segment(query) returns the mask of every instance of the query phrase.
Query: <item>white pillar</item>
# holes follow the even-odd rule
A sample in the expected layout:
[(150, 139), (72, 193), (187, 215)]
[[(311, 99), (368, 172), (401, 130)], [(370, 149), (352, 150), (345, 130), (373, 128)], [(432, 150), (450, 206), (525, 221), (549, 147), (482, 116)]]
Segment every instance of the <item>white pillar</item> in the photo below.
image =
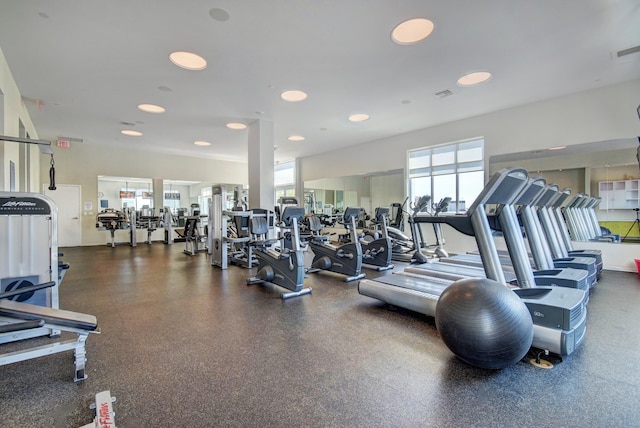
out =
[(304, 186), (302, 170), (302, 165), (301, 158), (295, 158), (295, 194), (298, 201), (299, 206), (304, 207)]
[(273, 210), (275, 193), (274, 184), (274, 138), (273, 123), (265, 120), (259, 119), (248, 125), (248, 156), (249, 198), (249, 208), (261, 208)]
[(164, 200), (164, 192), (163, 179), (154, 178), (152, 179), (153, 199), (154, 215), (160, 215), (160, 210), (164, 208), (163, 204)]

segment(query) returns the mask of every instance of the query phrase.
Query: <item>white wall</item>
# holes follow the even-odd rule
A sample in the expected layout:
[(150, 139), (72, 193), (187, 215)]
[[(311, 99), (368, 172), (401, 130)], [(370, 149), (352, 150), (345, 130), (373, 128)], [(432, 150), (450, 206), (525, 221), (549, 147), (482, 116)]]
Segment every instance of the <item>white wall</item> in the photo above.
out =
[[(92, 202), (94, 211), (83, 211), (82, 226), (82, 245), (98, 245), (108, 242), (107, 232), (96, 230), (95, 223), (98, 204), (97, 176), (138, 177), (156, 179), (166, 179), (207, 182), (212, 183), (246, 183), (248, 172), (247, 164), (241, 163), (203, 159), (119, 149), (82, 143), (73, 145), (67, 149), (54, 148), (56, 163), (56, 182), (62, 184), (76, 184), (82, 187), (82, 202)], [(48, 164), (41, 163), (41, 177), (48, 177)]]
[(370, 177), (371, 206), (373, 211), (377, 207), (388, 207), (395, 202), (402, 203), (403, 196), (405, 192), (405, 187), (404, 174), (394, 174), (392, 175), (374, 176)]
[[(19, 125), (21, 121), (29, 138), (38, 139), (37, 133), (21, 97), (20, 93), (1, 49), (0, 50), (0, 90), (2, 94), (3, 106), (0, 111), (3, 115), (3, 119), (0, 123), (4, 126), (0, 127), (0, 135), (19, 137)], [(15, 185), (16, 190), (20, 189), (20, 181), (21, 173), (20, 169), (19, 143), (4, 142), (0, 141), (0, 190), (10, 191), (10, 161), (15, 164)], [(44, 156), (40, 155), (37, 147), (32, 146), (29, 159), (31, 163), (30, 176), (30, 191), (39, 192), (40, 186), (39, 165)]]
[(493, 155), (622, 138), (630, 138), (640, 135), (640, 124), (636, 111), (639, 101), (640, 79), (633, 81), (491, 113), (461, 120), (334, 151), (303, 158), (301, 164), (304, 181), (404, 168), (407, 150), (425, 146), (436, 145), (482, 136), (485, 140), (485, 162)]
[[(563, 145), (567, 145), (634, 137), (640, 135), (640, 123), (636, 110), (640, 101), (640, 80), (614, 85), (482, 115), (420, 130), (330, 152), (301, 159), (302, 175), (305, 181), (310, 180), (401, 168), (405, 167), (407, 150), (420, 147), (442, 144), (482, 136), (485, 140), (485, 171), (489, 172), (488, 159), (494, 155), (540, 149)], [(610, 269), (635, 270), (635, 266), (631, 269), (634, 258), (640, 258), (640, 245), (624, 244), (623, 258), (605, 255)], [(465, 252), (476, 248), (475, 240), (446, 227), (447, 249), (453, 252)], [(423, 227), (425, 234), (429, 236), (429, 228)], [(611, 254), (620, 252), (619, 246)]]

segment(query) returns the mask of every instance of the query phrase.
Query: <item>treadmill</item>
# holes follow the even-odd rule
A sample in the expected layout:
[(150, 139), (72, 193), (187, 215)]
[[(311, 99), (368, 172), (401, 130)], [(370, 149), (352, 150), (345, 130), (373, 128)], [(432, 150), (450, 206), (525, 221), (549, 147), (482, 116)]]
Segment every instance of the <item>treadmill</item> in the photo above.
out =
[[(534, 324), (534, 336), (532, 346), (565, 356), (570, 354), (581, 344), (586, 332), (586, 305), (587, 295), (583, 290), (559, 287), (535, 287), (530, 265), (526, 263), (520, 263), (524, 270), (528, 267), (530, 279), (522, 283), (522, 288), (512, 290), (523, 300), (529, 310)], [(482, 260), (486, 278), (505, 284), (504, 274), (502, 270), (485, 211), (485, 205), (498, 203), (519, 193), (527, 183), (528, 176), (526, 170), (519, 168), (508, 168), (495, 173), (465, 215), (428, 217), (422, 216), (416, 218), (417, 223), (446, 223), (462, 233), (475, 237)], [(455, 279), (438, 278), (406, 271), (379, 277), (374, 280), (365, 279), (358, 282), (358, 293), (430, 316), (435, 316), (437, 301), (442, 293)]]
[(558, 186), (554, 184), (546, 185), (545, 190), (539, 198), (535, 201), (534, 205), (536, 209), (539, 223), (542, 227), (543, 236), (547, 236), (550, 253), (554, 260), (572, 267), (588, 270), (590, 288), (596, 284), (598, 275), (597, 268), (596, 259), (589, 257), (581, 257), (569, 256), (559, 237), (561, 233), (559, 225), (555, 221), (555, 216), (549, 207), (557, 197), (559, 190)]
[[(539, 286), (558, 286), (588, 290), (590, 286), (589, 266), (594, 276), (591, 280), (595, 281), (595, 267), (590, 259), (580, 261), (572, 259), (552, 260), (550, 251), (545, 237), (540, 233), (541, 227), (530, 205), (539, 198), (546, 188), (546, 182), (543, 178), (529, 179), (520, 193), (510, 200), (498, 201), (500, 205), (490, 219), (494, 229), (502, 231), (508, 250), (509, 261), (502, 260), (503, 267), (508, 264), (507, 269), (512, 269), (515, 273), (520, 287), (527, 287), (529, 283)], [(443, 261), (447, 263), (480, 266), (482, 262), (473, 254), (459, 254)], [(525, 229), (536, 271), (532, 271), (531, 262), (524, 242), (515, 206), (519, 207), (520, 219)], [(519, 265), (523, 263), (528, 264), (528, 270)], [(532, 272), (532, 278), (528, 271)]]
[[(566, 188), (561, 191), (557, 185), (550, 185), (557, 192), (556, 197), (551, 200), (545, 208), (550, 214), (549, 219), (553, 222), (554, 226), (557, 230), (558, 245), (563, 253), (571, 257), (584, 257), (593, 258), (596, 263), (597, 276), (599, 278), (603, 268), (602, 254), (601, 250), (594, 249), (574, 250), (562, 213), (562, 206), (570, 194), (571, 190)], [(600, 198), (596, 198), (590, 197), (595, 201), (596, 205), (600, 203)]]

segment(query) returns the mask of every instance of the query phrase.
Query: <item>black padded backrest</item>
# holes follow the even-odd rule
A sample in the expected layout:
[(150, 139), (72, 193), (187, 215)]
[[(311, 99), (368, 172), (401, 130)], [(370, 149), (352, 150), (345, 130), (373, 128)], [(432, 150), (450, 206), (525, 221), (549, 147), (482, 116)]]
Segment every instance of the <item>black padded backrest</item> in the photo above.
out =
[(256, 235), (265, 235), (269, 232), (269, 228), (268, 223), (266, 217), (262, 216), (251, 217), (249, 224), (249, 229), (251, 234)]
[(274, 212), (263, 208), (253, 208), (249, 210), (255, 215), (257, 214), (262, 215), (263, 215), (267, 218), (268, 224), (270, 228), (274, 226)]
[(358, 218), (361, 208), (357, 207), (349, 207), (345, 209), (345, 210), (343, 218), (345, 224), (350, 224), (352, 216), (353, 218), (354, 216), (357, 222)]
[(197, 218), (187, 218), (185, 222), (185, 228), (184, 226), (185, 236), (186, 236), (190, 238), (194, 238), (196, 236), (197, 226)]
[(249, 232), (249, 217), (247, 216), (235, 216), (233, 217), (238, 237), (244, 237), (248, 236)]
[(315, 215), (314, 215), (307, 217), (307, 219), (310, 231), (315, 232), (322, 230), (322, 224), (319, 217)]
[(282, 214), (282, 221), (286, 226), (291, 227), (293, 223), (294, 217), (299, 225), (303, 218), (304, 220), (305, 214), (304, 208), (296, 206), (286, 206)]
[(377, 207), (375, 210), (375, 220), (373, 220), (377, 223), (382, 223), (384, 219), (384, 218), (389, 216), (390, 210), (388, 207)]

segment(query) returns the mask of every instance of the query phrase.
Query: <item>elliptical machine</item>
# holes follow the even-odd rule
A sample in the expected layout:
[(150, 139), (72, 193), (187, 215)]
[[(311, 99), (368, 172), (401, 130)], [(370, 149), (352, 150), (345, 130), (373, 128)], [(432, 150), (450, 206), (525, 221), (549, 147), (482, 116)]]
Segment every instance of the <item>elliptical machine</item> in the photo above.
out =
[(344, 224), (347, 229), (350, 236), (350, 242), (338, 246), (330, 244), (327, 236), (320, 234), (323, 226), (319, 218), (315, 215), (307, 217), (308, 225), (310, 234), (308, 239), (309, 244), (314, 252), (314, 257), (311, 266), (306, 272), (313, 273), (322, 270), (326, 270), (345, 275), (345, 283), (364, 278), (365, 274), (361, 273), (363, 254), (362, 247), (357, 235), (356, 228), (356, 222), (361, 208), (347, 208), (344, 213), (343, 220)]
[(282, 229), (290, 231), (292, 248), (288, 249), (283, 244), (278, 251), (269, 247), (282, 238), (274, 239), (268, 239), (269, 225), (267, 214), (255, 214), (250, 218), (249, 225), (250, 232), (253, 238), (248, 244), (256, 249), (254, 254), (258, 260), (258, 271), (256, 276), (247, 279), (247, 285), (258, 283), (268, 282), (291, 291), (281, 294), (282, 300), (311, 293), (312, 288), (303, 288), (305, 275), (304, 256), (300, 241), (299, 223), (305, 216), (304, 207), (286, 206), (281, 215), (281, 220), (278, 226)]
[(412, 212), (408, 217), (408, 222), (411, 234), (410, 237), (394, 227), (388, 227), (387, 229), (392, 241), (392, 260), (420, 264), (427, 263), (428, 257), (422, 252), (422, 248), (426, 248), (421, 228), (415, 221), (415, 217), (421, 212), (427, 209), (431, 200), (431, 196), (425, 195), (420, 197), (416, 203), (411, 205)]
[[(445, 241), (441, 226), (441, 223), (433, 223), (434, 234), (435, 236), (436, 242), (434, 251), (434, 255), (440, 258), (445, 258), (449, 256), (448, 252), (444, 248)], [(438, 216), (439, 214), (448, 210), (448, 206), (451, 201), (451, 197), (445, 197), (433, 206), (433, 215)]]

